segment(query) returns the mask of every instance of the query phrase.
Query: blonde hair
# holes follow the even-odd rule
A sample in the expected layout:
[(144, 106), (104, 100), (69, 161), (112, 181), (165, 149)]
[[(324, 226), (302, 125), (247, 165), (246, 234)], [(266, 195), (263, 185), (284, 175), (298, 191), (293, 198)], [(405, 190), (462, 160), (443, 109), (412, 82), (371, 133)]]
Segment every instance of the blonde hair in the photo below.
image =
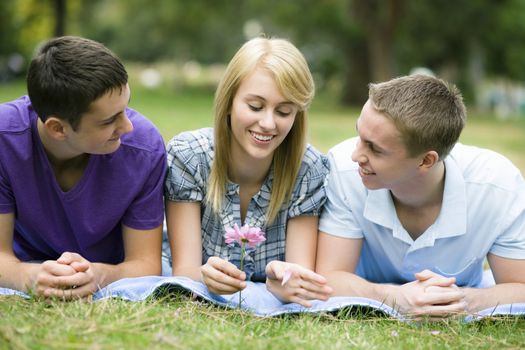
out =
[(390, 118), (400, 132), (407, 151), (411, 157), (430, 150), (437, 151), (441, 160), (445, 158), (458, 140), (466, 120), (466, 109), (460, 92), (456, 86), (434, 77), (423, 75), (413, 75), (396, 78), (382, 83), (369, 85), (369, 97), (375, 109)]
[(226, 187), (228, 180), (228, 168), (232, 134), (229, 124), (229, 115), (234, 97), (243, 80), (257, 69), (264, 69), (272, 74), (281, 94), (299, 108), (293, 125), (288, 135), (275, 151), (273, 158), (273, 179), (270, 203), (266, 213), (266, 224), (274, 221), (282, 206), (289, 201), (297, 175), (301, 165), (306, 143), (306, 112), (313, 98), (315, 91), (314, 82), (306, 61), (304, 57), (296, 47), (287, 40), (272, 38), (255, 38), (245, 43), (237, 52), (228, 65), (215, 93), (214, 150), (214, 158), (208, 183), (207, 201), (216, 213), (220, 211), (225, 195)]

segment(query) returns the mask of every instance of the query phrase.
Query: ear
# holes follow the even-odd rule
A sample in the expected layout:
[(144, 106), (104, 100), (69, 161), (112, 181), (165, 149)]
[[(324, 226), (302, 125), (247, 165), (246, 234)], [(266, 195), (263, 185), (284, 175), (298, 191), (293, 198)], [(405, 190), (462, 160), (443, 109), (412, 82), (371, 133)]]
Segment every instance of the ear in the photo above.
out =
[(420, 170), (428, 170), (433, 167), (433, 166), (439, 162), (439, 156), (437, 152), (435, 151), (427, 151), (423, 156), (419, 165)]
[(54, 116), (49, 116), (44, 123), (44, 125), (45, 129), (50, 136), (55, 139), (59, 140), (63, 140), (66, 138), (65, 129), (65, 122), (59, 118), (58, 118)]

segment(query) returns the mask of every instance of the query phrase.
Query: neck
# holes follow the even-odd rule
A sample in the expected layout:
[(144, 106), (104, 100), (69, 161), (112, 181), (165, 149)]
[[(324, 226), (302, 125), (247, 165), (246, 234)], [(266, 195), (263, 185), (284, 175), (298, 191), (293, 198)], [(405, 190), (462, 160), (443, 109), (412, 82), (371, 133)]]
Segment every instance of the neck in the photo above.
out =
[(272, 157), (267, 158), (269, 159), (254, 160), (236, 152), (232, 148), (228, 172), (230, 180), (240, 185), (261, 185), (266, 177), (272, 163)]
[(441, 205), (443, 197), (445, 178), (445, 169), (444, 162), (440, 161), (428, 172), (419, 178), (409, 184), (403, 189), (391, 190), (392, 197), (396, 206), (402, 206), (412, 208), (422, 208), (430, 206)]

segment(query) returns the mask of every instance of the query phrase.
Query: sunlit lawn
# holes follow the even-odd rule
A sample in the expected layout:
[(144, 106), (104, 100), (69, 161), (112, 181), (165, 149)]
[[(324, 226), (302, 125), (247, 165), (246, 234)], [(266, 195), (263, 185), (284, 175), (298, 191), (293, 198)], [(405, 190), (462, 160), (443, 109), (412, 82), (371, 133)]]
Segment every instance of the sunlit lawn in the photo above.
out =
[[(340, 349), (355, 348), (378, 349), (431, 349), (468, 348), (492, 349), (521, 348), (525, 347), (525, 320), (517, 318), (489, 320), (467, 324), (454, 320), (437, 323), (431, 322), (403, 323), (390, 319), (357, 314), (321, 315), (306, 315), (271, 318), (259, 318), (234, 310), (228, 310), (192, 300), (184, 295), (157, 301), (134, 303), (112, 300), (93, 303), (28, 301), (15, 297), (0, 297), (0, 349), (166, 349)], [(177, 93), (170, 91), (149, 91), (133, 89), (131, 105), (145, 114), (159, 127), (166, 141), (180, 131), (212, 125), (212, 92)], [(463, 142), (495, 149), (512, 159), (524, 173), (525, 167), (525, 120), (500, 121), (472, 113), (462, 138)], [(355, 121), (360, 109), (337, 107), (332, 98), (323, 95), (313, 103), (310, 119), (310, 142), (325, 152), (333, 145), (355, 134)], [(0, 86), (0, 102), (8, 101), (24, 93), (23, 84)]]

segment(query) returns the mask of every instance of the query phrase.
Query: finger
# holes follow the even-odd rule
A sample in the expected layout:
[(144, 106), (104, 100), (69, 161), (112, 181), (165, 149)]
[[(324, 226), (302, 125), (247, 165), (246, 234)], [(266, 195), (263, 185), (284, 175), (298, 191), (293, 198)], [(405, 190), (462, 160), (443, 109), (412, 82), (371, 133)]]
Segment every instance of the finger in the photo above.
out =
[(46, 288), (41, 295), (47, 298), (56, 298), (64, 300), (74, 300), (79, 299), (86, 298), (93, 294), (92, 290), (90, 285), (86, 285), (81, 287), (64, 289), (58, 288)]
[(289, 299), (290, 302), (299, 304), (307, 308), (309, 308), (312, 306), (311, 302), (300, 297), (301, 296), (293, 295), (295, 296), (291, 296)]
[(205, 265), (201, 269), (201, 274), (206, 284), (209, 284), (209, 281), (215, 281), (221, 284), (230, 286), (238, 290), (242, 289), (246, 287), (246, 281), (236, 278), (224, 273), (223, 271), (215, 269), (213, 266)]
[(467, 308), (467, 303), (463, 300), (458, 302), (447, 305), (428, 305), (414, 310), (414, 311), (408, 314), (418, 316), (426, 315), (433, 316), (441, 316), (441, 317), (464, 313)]
[(431, 286), (425, 287), (425, 292), (428, 293), (445, 293), (454, 291), (458, 291), (459, 289), (460, 288), (455, 285), (450, 286), (445, 287), (439, 286)]
[(288, 277), (288, 280), (297, 279), (307, 281), (320, 285), (324, 285), (328, 282), (325, 277), (299, 265), (290, 263), (284, 263), (282, 264), (273, 264), (272, 269), (275, 275), (275, 279), (284, 280), (284, 277)]
[(78, 272), (83, 272), (87, 271), (90, 267), (90, 263), (87, 261), (82, 261), (80, 262), (74, 261), (69, 265), (73, 268)]
[(422, 271), (415, 274), (416, 279), (420, 281), (421, 282), (427, 282), (428, 285), (447, 286), (449, 286), (455, 283), (456, 281), (455, 277), (446, 277), (438, 274), (430, 270), (426, 269)]
[(244, 289), (245, 286), (241, 288), (238, 287), (234, 285), (223, 283), (220, 281), (215, 280), (211, 279), (205, 279), (204, 282), (210, 292), (217, 294), (232, 294), (239, 291), (240, 290)]
[(320, 295), (328, 296), (332, 294), (334, 290), (330, 287), (326, 285), (318, 285), (318, 284), (303, 280), (298, 280), (300, 281), (294, 281), (289, 283), (288, 285), (293, 288), (295, 287), (297, 289), (304, 290), (309, 293), (312, 293)]
[(56, 261), (48, 260), (50, 261), (45, 261), (41, 266), (43, 271), (46, 273), (56, 276), (67, 276), (72, 275), (76, 273), (76, 270), (70, 266), (58, 263)]
[(428, 293), (424, 293), (421, 297), (419, 305), (445, 305), (453, 303), (459, 302), (464, 299), (465, 295), (462, 290), (453, 290), (448, 292)]
[(319, 286), (323, 286), (326, 285), (327, 281), (325, 277), (310, 270), (306, 269), (303, 268), (300, 273), (300, 276), (302, 280), (306, 282), (311, 284), (315, 284)]
[(240, 270), (233, 264), (223, 259), (216, 257), (212, 257), (208, 259), (208, 262), (204, 266), (208, 265), (214, 269), (220, 271), (224, 274), (228, 275), (234, 278), (241, 280), (245, 280), (246, 276), (245, 272)]
[(77, 253), (69, 252), (64, 252), (56, 261), (62, 264), (70, 264), (74, 261), (78, 261), (78, 262), (86, 260), (82, 257), (82, 256)]
[(433, 277), (422, 282), (426, 287), (431, 286), (445, 287), (449, 287), (455, 284), (456, 280), (455, 277), (444, 277), (440, 276), (438, 277)]
[(415, 276), (417, 280), (423, 281), (427, 280), (433, 277), (443, 277), (438, 274), (428, 269), (425, 269), (425, 270), (415, 273)]
[(281, 285), (284, 286), (290, 279), (293, 275), (293, 272), (289, 269), (285, 269), (283, 274), (282, 279)]
[(315, 292), (309, 291), (305, 289), (298, 289), (294, 294), (294, 295), (299, 297), (304, 300), (326, 300), (328, 299), (330, 294), (329, 293)]
[(71, 276), (65, 276), (57, 277), (54, 284), (55, 288), (63, 288), (65, 289), (74, 287), (77, 288), (86, 285), (90, 284), (93, 280), (93, 275), (88, 273), (81, 272)]

